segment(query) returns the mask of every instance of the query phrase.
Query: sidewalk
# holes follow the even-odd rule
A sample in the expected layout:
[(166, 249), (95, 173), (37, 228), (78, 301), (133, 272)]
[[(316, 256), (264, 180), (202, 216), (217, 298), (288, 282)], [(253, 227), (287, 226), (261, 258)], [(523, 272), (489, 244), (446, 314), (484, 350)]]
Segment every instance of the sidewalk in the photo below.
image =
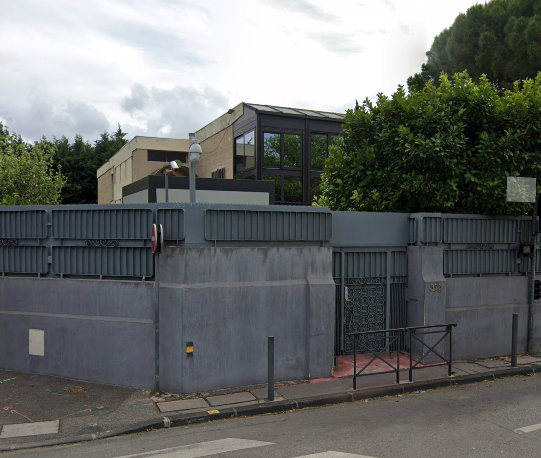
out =
[[(541, 356), (521, 355), (518, 359), (518, 367), (512, 369), (509, 358), (495, 358), (465, 362), (457, 361), (452, 365), (453, 375), (448, 378), (446, 366), (430, 367), (414, 371), (412, 384), (408, 382), (409, 360), (404, 356), (400, 356), (400, 384), (396, 384), (396, 373), (380, 374), (357, 378), (357, 390), (352, 389), (353, 357), (341, 357), (332, 377), (307, 381), (275, 383), (275, 401), (267, 401), (267, 386), (263, 385), (182, 396), (167, 394), (152, 397), (149, 391), (76, 381), (55, 377), (26, 374), (0, 370), (0, 451), (12, 450), (78, 442), (118, 435), (212, 420), (282, 412), (318, 406), (357, 401), (377, 397), (399, 395), (459, 384), (471, 383), (494, 378), (541, 373)], [(378, 372), (386, 368), (380, 361), (369, 366), (367, 372)], [(371, 359), (371, 355), (364, 355), (358, 359), (358, 370)]]

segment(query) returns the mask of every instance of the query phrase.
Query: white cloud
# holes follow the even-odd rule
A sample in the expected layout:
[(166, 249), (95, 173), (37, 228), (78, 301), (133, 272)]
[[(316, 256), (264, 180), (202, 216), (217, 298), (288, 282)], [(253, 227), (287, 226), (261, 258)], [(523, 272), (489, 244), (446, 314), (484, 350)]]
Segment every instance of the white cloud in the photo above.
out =
[(325, 0), (234, 0), (227, 2), (212, 0), (88, 0), (81, 2), (66, 0), (20, 0), (4, 2), (0, 19), (0, 115), (11, 129), (30, 139), (53, 135), (73, 137), (78, 132), (90, 141), (106, 129), (113, 132), (118, 122), (129, 135), (163, 135), (184, 137), (242, 101), (330, 110), (353, 106), (355, 99), (361, 100), (378, 92), (391, 93), (411, 75), (419, 70), (434, 36), (453, 23), (455, 16), (473, 4), (474, 0), (435, 3), (428, 0), (375, 0), (368, 2), (345, 0), (332, 4)]

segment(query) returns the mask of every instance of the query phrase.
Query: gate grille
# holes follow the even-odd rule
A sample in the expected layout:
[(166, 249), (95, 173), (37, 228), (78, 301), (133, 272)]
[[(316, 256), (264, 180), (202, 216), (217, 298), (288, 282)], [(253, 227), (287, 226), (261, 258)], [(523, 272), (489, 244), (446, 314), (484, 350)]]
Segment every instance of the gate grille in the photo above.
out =
[[(349, 333), (406, 326), (405, 290), (406, 286), (406, 250), (368, 251), (342, 251), (334, 253), (334, 275), (337, 288), (336, 300), (337, 312), (337, 329), (336, 354), (352, 355), (354, 340)], [(379, 351), (385, 347), (384, 335), (377, 333), (367, 335), (357, 341), (356, 352), (361, 353)], [(390, 348), (395, 351), (404, 349), (404, 343), (401, 339)]]

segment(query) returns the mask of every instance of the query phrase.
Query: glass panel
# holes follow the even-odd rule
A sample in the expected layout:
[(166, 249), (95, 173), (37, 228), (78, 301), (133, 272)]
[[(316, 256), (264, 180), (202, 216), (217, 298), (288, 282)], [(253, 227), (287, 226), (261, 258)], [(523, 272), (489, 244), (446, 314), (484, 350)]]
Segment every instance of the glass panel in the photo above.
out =
[(245, 168), (247, 169), (255, 167), (255, 138), (254, 131), (250, 131), (244, 135), (245, 140), (244, 144), (245, 152)]
[(280, 167), (280, 134), (264, 133), (264, 165), (274, 167)]
[(236, 139), (236, 155), (239, 156), (244, 156), (245, 152), (244, 151), (244, 136), (241, 136)]
[(319, 177), (311, 177), (310, 180), (310, 203), (314, 202), (315, 198), (320, 196), (320, 192), (321, 178)]
[(267, 105), (251, 104), (249, 104), (247, 105), (254, 108), (257, 110), (275, 112), (279, 111)]
[(282, 198), (281, 194), (282, 190), (282, 181), (281, 176), (275, 175), (263, 175), (263, 180), (272, 181), (274, 181), (275, 185), (275, 202), (282, 202)]
[(292, 114), (297, 115), (301, 114), (300, 112), (294, 109), (282, 107), (277, 107), (273, 106), (272, 108), (274, 108), (279, 111), (286, 114)]
[(302, 203), (302, 181), (301, 177), (293, 176), (284, 176), (284, 201), (291, 203)]
[(298, 109), (300, 110), (297, 110), (307, 115), (317, 117), (323, 117), (325, 116), (321, 114), (311, 110)]
[(302, 146), (301, 135), (284, 134), (284, 167), (295, 167), (300, 168), (301, 166)]
[(327, 155), (327, 134), (311, 134), (311, 169), (323, 169)]

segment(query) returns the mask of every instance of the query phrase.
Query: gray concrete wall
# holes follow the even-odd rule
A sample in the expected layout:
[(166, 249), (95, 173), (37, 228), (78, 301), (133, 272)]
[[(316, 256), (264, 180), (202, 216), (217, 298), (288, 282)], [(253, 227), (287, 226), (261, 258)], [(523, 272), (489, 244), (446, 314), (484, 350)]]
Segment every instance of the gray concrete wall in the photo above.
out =
[[(332, 275), (332, 248), (296, 247), (269, 247), (264, 248), (168, 248), (160, 257), (160, 377), (162, 389), (184, 393), (251, 384), (265, 383), (267, 379), (267, 336), (275, 336), (275, 374), (277, 381), (330, 376), (332, 372), (335, 316), (335, 287)], [(187, 342), (194, 342), (194, 357), (188, 357), (185, 350)]]
[[(77, 379), (127, 386), (151, 388), (154, 384), (154, 336), (153, 313), (154, 284), (142, 282), (0, 277), (0, 368), (31, 373), (56, 375)], [(29, 346), (29, 334), (43, 336), (43, 345), (38, 341)]]
[[(457, 323), (457, 327), (453, 329), (453, 359), (466, 359), (511, 354), (511, 333), (513, 312), (519, 314), (518, 352), (526, 351), (528, 311), (528, 278), (524, 276), (456, 277), (443, 277), (443, 247), (428, 247), (408, 247), (408, 311), (408, 326), (418, 326), (445, 323)], [(539, 306), (535, 304), (534, 339), (534, 350), (541, 350), (541, 319)], [(426, 349), (413, 345), (414, 352), (419, 355), (424, 354)], [(446, 356), (448, 352), (447, 345), (441, 347)]]
[[(511, 354), (512, 314), (519, 313), (519, 321), (518, 352), (526, 351), (527, 338), (528, 296), (528, 277), (461, 277), (447, 279), (447, 306), (445, 312), (447, 321), (458, 323), (453, 339), (455, 356), (462, 359)], [(541, 324), (541, 320), (538, 315), (534, 329), (538, 329)], [(541, 342), (537, 337), (535, 347), (539, 349)]]

